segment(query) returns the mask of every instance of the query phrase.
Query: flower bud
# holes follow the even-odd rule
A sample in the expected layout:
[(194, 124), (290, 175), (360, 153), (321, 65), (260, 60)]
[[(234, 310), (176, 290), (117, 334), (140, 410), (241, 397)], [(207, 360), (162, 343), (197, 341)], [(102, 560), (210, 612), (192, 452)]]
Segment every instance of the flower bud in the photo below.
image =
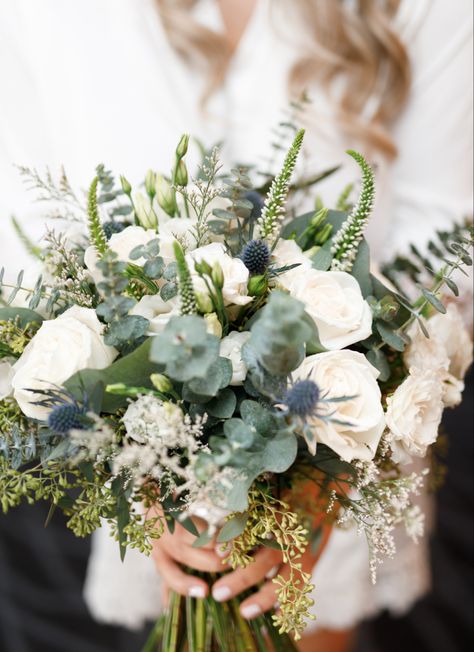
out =
[(177, 213), (176, 193), (169, 181), (159, 174), (156, 174), (156, 191), (157, 201), (159, 205), (166, 213), (172, 217)]
[(213, 304), (208, 294), (201, 292), (196, 292), (196, 302), (199, 312), (203, 314), (211, 313), (213, 310)]
[(150, 380), (154, 387), (159, 391), (163, 393), (169, 393), (173, 388), (172, 384), (168, 377), (162, 374), (155, 373), (150, 376)]
[(122, 189), (125, 194), (129, 196), (130, 196), (132, 190), (132, 186), (131, 185), (125, 177), (126, 176), (120, 176), (120, 180)]
[(183, 134), (181, 137), (176, 149), (176, 156), (178, 160), (181, 160), (186, 154), (188, 149), (189, 139), (189, 134)]
[(175, 174), (175, 184), (178, 186), (187, 186), (188, 182), (188, 173), (186, 165), (184, 160), (179, 160), (176, 167)]
[(312, 218), (310, 222), (311, 226), (316, 229), (320, 227), (323, 224), (327, 217), (329, 210), (330, 209), (324, 208), (319, 209)]
[(250, 278), (248, 284), (248, 292), (249, 296), (262, 296), (266, 292), (268, 287), (268, 283), (265, 275), (257, 275)]
[(399, 306), (395, 299), (389, 295), (385, 295), (379, 302), (378, 306), (379, 310), (379, 314), (381, 318), (385, 321), (390, 321), (394, 319), (398, 313), (399, 309)]
[(137, 192), (134, 198), (134, 205), (136, 218), (141, 226), (146, 229), (156, 229), (158, 222), (156, 214), (149, 199), (139, 192)]
[(224, 278), (223, 271), (221, 265), (217, 262), (215, 262), (212, 268), (211, 274), (211, 278), (216, 288), (222, 289), (224, 285)]
[(314, 242), (319, 245), (322, 245), (328, 240), (332, 233), (333, 228), (331, 224), (327, 223), (326, 223), (316, 235), (314, 239)]
[(152, 200), (156, 193), (156, 175), (153, 170), (149, 169), (147, 173), (145, 179), (145, 188), (148, 195)]
[(203, 316), (206, 322), (206, 327), (207, 333), (214, 335), (221, 339), (222, 335), (222, 326), (215, 312)]
[(204, 260), (199, 262), (197, 260), (194, 265), (195, 270), (198, 274), (211, 276), (212, 269), (211, 266)]

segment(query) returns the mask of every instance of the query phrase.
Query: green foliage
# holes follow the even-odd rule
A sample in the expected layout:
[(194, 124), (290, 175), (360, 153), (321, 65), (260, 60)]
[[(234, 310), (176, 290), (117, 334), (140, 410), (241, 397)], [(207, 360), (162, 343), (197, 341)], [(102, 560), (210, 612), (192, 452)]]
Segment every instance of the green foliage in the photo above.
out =
[(90, 186), (88, 196), (88, 223), (90, 240), (91, 244), (95, 247), (100, 256), (103, 256), (109, 249), (104, 231), (101, 223), (98, 206), (98, 198), (97, 194), (99, 181), (99, 177), (97, 175), (93, 180)]
[(150, 356), (151, 360), (165, 366), (165, 374), (176, 381), (183, 382), (205, 378), (210, 368), (217, 360), (219, 356), (219, 339), (215, 336), (207, 333), (205, 319), (194, 315), (183, 315), (171, 319), (162, 333), (153, 338)]
[(224, 209), (214, 209), (212, 213), (215, 219), (208, 221), (209, 227), (214, 234), (225, 236), (226, 241), (234, 252), (241, 249), (244, 228), (248, 226), (248, 238), (252, 239), (253, 217), (254, 205), (244, 195), (253, 188), (248, 172), (250, 168), (244, 167), (239, 167), (231, 170), (231, 175), (223, 180), (225, 187), (220, 193), (220, 196), (229, 200), (229, 205)]
[(261, 216), (258, 221), (261, 237), (273, 244), (278, 237), (280, 228), (284, 217), (284, 208), (289, 190), (291, 177), (293, 173), (302, 144), (304, 136), (304, 129), (299, 129), (287, 154), (280, 174), (276, 176), (273, 181), (265, 201)]
[(253, 324), (250, 330), (251, 336), (244, 349), (252, 349), (258, 362), (267, 372), (281, 376), (285, 376), (298, 367), (305, 354), (305, 344), (317, 338), (315, 328), (305, 313), (303, 303), (282, 292), (274, 291), (270, 296), (268, 303), (258, 314), (258, 318)]
[(373, 207), (375, 192), (375, 183), (373, 170), (367, 163), (362, 155), (352, 150), (348, 150), (348, 154), (355, 159), (361, 168), (362, 172), (362, 188), (358, 199), (347, 219), (342, 226), (333, 239), (331, 251), (334, 256), (331, 267), (332, 270), (337, 270), (350, 272), (357, 254), (358, 247), (363, 238), (363, 234)]
[(42, 249), (33, 243), (33, 242), (25, 232), (23, 228), (19, 222), (16, 218), (12, 216), (11, 221), (13, 227), (18, 238), (23, 245), (25, 250), (30, 256), (39, 260), (43, 260), (43, 254)]

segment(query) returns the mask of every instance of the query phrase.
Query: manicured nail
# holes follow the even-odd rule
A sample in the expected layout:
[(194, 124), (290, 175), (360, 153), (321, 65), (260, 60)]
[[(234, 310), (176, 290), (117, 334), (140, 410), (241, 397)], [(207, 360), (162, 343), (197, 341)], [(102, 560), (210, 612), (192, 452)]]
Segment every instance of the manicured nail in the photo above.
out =
[(202, 599), (206, 597), (206, 591), (204, 587), (200, 585), (195, 585), (197, 586), (193, 586), (188, 589), (188, 593), (189, 597), (197, 598), (201, 598)]
[(218, 602), (222, 602), (227, 600), (231, 597), (232, 593), (228, 586), (219, 586), (212, 589), (212, 595), (214, 599)]
[(251, 604), (241, 608), (241, 613), (244, 618), (250, 620), (257, 617), (257, 616), (261, 615), (262, 611), (258, 604)]
[(279, 565), (276, 565), (268, 571), (269, 572), (265, 575), (266, 579), (273, 579), (277, 574), (279, 570)]

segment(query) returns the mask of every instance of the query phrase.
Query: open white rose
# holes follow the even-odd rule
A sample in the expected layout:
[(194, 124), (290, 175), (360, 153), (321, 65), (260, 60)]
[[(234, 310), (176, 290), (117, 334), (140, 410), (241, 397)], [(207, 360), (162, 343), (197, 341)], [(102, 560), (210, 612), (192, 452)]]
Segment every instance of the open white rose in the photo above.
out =
[(157, 334), (162, 332), (169, 321), (174, 316), (179, 315), (179, 299), (176, 297), (168, 301), (164, 301), (158, 293), (154, 295), (146, 295), (141, 298), (134, 307), (130, 310), (130, 314), (141, 316), (149, 320), (150, 324), (148, 334)]
[(426, 326), (430, 336), (428, 339), (421, 330), (417, 322), (413, 324), (409, 331), (411, 341), (404, 354), (404, 361), (408, 368), (414, 367), (420, 370), (429, 370), (438, 377), (438, 381), (443, 387), (443, 401), (446, 406), (451, 407), (458, 405), (461, 401), (464, 384), (463, 380), (467, 370), (472, 362), (473, 353), (472, 342), (459, 311), (454, 304), (449, 304), (446, 314), (438, 313), (428, 320)]
[(324, 272), (312, 268), (293, 273), (286, 278), (286, 274), (282, 276), (282, 285), (289, 291), (291, 295), (303, 302), (307, 313), (314, 321), (318, 329), (320, 342), (327, 350), (338, 350), (365, 339), (371, 335), (372, 329), (372, 314), (369, 304), (364, 300), (357, 280), (347, 272), (331, 271)]
[(335, 412), (328, 421), (324, 421), (315, 416), (309, 418), (314, 440), (307, 443), (313, 455), (318, 442), (325, 444), (340, 456), (345, 461), (373, 459), (385, 426), (385, 419), (381, 399), (381, 393), (377, 380), (379, 373), (367, 360), (363, 354), (349, 350), (342, 350), (320, 353), (307, 357), (293, 375), (297, 379), (312, 379), (318, 386), (323, 398), (354, 397), (338, 403), (319, 403), (318, 410), (321, 414), (327, 414)]
[(420, 370), (413, 368), (408, 376), (403, 382), (387, 400), (386, 422), (392, 437), (392, 448), (395, 461), (406, 463), (411, 462), (411, 456), (424, 457), (428, 447), (436, 441), (443, 410), (442, 400), (443, 388), (438, 377), (429, 370)]
[(312, 264), (310, 260), (304, 253), (297, 243), (293, 240), (288, 240), (280, 238), (272, 253), (272, 260), (277, 268), (295, 265), (298, 266), (283, 273), (278, 276), (278, 283), (286, 287), (286, 285), (294, 275), (311, 268)]
[(12, 386), (11, 382), (14, 374), (13, 370), (13, 366), (14, 358), (4, 358), (0, 360), (0, 400), (2, 400), (8, 396), (10, 396), (12, 392)]
[(242, 359), (242, 348), (250, 337), (250, 332), (246, 331), (241, 332), (233, 331), (223, 338), (220, 344), (220, 356), (228, 358), (232, 364), (233, 373), (230, 385), (236, 386), (238, 385), (242, 385), (246, 377), (248, 369), (245, 363)]
[[(132, 262), (139, 265), (145, 263), (144, 258), (132, 261), (129, 256), (130, 252), (137, 246), (146, 244), (157, 237), (156, 231), (152, 229), (145, 229), (140, 226), (129, 226), (119, 233), (114, 233), (108, 241), (109, 248), (117, 254), (119, 260), (123, 262)], [(96, 284), (103, 280), (103, 276), (97, 265), (99, 258), (97, 251), (94, 246), (89, 246), (85, 251), (84, 258), (84, 262), (93, 279)]]
[(245, 305), (252, 301), (252, 297), (247, 295), (247, 286), (249, 277), (249, 273), (243, 262), (238, 258), (234, 258), (226, 253), (224, 245), (220, 243), (213, 243), (194, 250), (186, 254), (186, 259), (191, 272), (195, 290), (207, 295), (207, 288), (204, 282), (194, 269), (195, 262), (205, 261), (212, 267), (215, 263), (219, 263), (223, 273), (224, 283), (222, 290), (225, 305)]
[(25, 416), (41, 420), (47, 417), (48, 409), (34, 404), (34, 400), (41, 400), (42, 395), (27, 390), (46, 389), (59, 386), (76, 372), (87, 368), (100, 369), (110, 366), (118, 352), (112, 347), (105, 345), (102, 334), (103, 328), (93, 309), (73, 306), (56, 319), (44, 321), (40, 328), (13, 367), (14, 374), (12, 382), (13, 394)]

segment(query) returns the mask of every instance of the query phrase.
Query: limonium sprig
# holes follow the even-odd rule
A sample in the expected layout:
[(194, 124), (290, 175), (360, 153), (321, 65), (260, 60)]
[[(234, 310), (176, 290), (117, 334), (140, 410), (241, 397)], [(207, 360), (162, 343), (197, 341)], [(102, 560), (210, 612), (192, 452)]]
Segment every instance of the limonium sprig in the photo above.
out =
[(99, 180), (97, 176), (96, 176), (91, 184), (88, 195), (88, 222), (90, 238), (91, 243), (96, 249), (100, 255), (104, 255), (108, 249), (107, 238), (101, 223), (98, 207), (97, 194), (97, 189)]
[(181, 246), (176, 240), (173, 245), (175, 257), (177, 265), (179, 293), (181, 302), (181, 314), (186, 315), (197, 314), (196, 298), (190, 271)]
[(334, 255), (331, 267), (332, 271), (343, 271), (350, 272), (352, 268), (363, 234), (372, 210), (375, 195), (374, 174), (372, 169), (361, 154), (353, 150), (348, 150), (347, 153), (358, 163), (362, 170), (362, 187), (360, 195), (350, 214), (334, 238), (331, 251)]
[(290, 182), (303, 141), (305, 130), (301, 128), (297, 133), (293, 142), (286, 156), (282, 170), (274, 179), (272, 183), (264, 204), (261, 215), (257, 223), (260, 233), (261, 238), (265, 240), (271, 245), (275, 243), (278, 235), (279, 228), (283, 220), (285, 203), (287, 198), (290, 185)]

